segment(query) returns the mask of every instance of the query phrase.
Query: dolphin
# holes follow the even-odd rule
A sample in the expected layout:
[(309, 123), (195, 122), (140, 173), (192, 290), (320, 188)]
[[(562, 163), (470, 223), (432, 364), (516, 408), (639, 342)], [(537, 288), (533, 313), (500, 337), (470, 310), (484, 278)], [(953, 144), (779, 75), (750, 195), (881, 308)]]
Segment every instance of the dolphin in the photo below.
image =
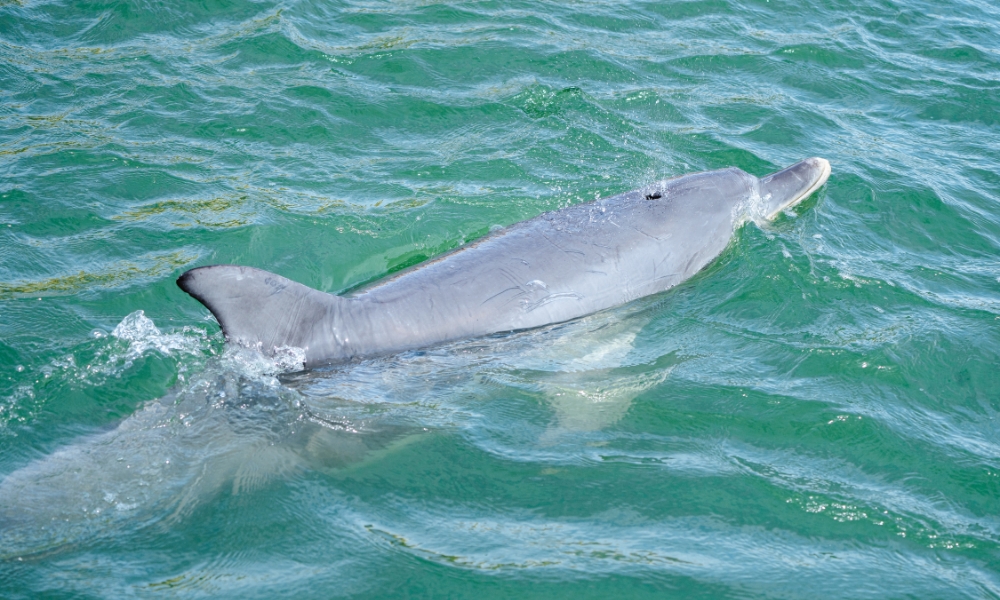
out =
[(550, 212), (510, 226), (344, 296), (321, 292), (273, 273), (251, 267), (228, 265), (205, 266), (187, 271), (176, 281), (181, 288), (205, 305), (217, 319), (228, 342), (256, 348), (270, 356), (293, 349), (304, 354), (305, 368), (410, 350), (455, 340), (533, 328), (571, 320), (673, 288), (705, 267), (725, 249), (736, 230), (748, 220), (765, 221), (803, 200), (826, 182), (831, 170), (828, 160), (811, 157), (760, 179), (735, 167), (667, 179), (630, 192)]

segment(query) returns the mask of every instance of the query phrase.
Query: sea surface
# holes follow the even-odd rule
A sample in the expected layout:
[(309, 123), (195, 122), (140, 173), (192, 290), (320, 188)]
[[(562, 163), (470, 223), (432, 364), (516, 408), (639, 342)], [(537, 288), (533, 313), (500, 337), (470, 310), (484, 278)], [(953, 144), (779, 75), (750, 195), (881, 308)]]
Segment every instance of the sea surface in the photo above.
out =
[[(0, 0), (0, 597), (7, 598), (386, 598), (1000, 598), (1000, 5), (991, 0), (748, 0), (507, 2)], [(736, 166), (760, 177), (810, 155), (829, 159), (833, 176), (813, 197), (768, 225), (746, 224), (711, 267), (671, 291), (577, 321), (303, 372), (294, 355), (275, 360), (226, 346), (215, 320), (174, 282), (188, 268), (222, 262), (260, 267), (327, 292), (345, 292), (538, 214), (696, 171)]]

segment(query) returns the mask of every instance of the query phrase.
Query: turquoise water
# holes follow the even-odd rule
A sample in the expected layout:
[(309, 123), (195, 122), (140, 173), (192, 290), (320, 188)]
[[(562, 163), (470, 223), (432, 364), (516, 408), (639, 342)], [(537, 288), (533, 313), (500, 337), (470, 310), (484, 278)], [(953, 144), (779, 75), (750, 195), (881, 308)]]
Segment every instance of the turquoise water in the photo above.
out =
[[(177, 3), (5, 0), (0, 12), (0, 597), (543, 597), (996, 598), (1000, 590), (1000, 7), (975, 0), (792, 3), (782, 0), (651, 2), (226, 2)], [(572, 323), (306, 372), (225, 347), (216, 323), (173, 282), (186, 268), (220, 262), (257, 266), (329, 292), (348, 290), (544, 211), (628, 190), (689, 171), (737, 166), (759, 176), (814, 154), (831, 160), (833, 177), (812, 199), (765, 228), (747, 225), (712, 267), (670, 292)]]

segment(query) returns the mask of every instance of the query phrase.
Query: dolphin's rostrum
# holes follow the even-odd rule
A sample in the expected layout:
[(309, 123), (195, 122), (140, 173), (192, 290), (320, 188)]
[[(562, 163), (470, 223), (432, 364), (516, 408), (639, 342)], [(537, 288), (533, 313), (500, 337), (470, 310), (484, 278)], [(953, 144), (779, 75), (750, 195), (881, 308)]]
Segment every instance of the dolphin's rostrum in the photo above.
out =
[(205, 305), (216, 318), (229, 342), (258, 347), (268, 355), (285, 346), (304, 349), (306, 367), (422, 347), (453, 340), (537, 327), (573, 319), (669, 289), (701, 270), (724, 250), (735, 230), (747, 220), (770, 219), (811, 194), (827, 180), (831, 167), (825, 159), (810, 158), (760, 179), (735, 168), (686, 175), (616, 196), (553, 211), (513, 225), (446, 254), (379, 281), (348, 296), (330, 295), (257, 268), (223, 265), (192, 269), (179, 278), (178, 285)]

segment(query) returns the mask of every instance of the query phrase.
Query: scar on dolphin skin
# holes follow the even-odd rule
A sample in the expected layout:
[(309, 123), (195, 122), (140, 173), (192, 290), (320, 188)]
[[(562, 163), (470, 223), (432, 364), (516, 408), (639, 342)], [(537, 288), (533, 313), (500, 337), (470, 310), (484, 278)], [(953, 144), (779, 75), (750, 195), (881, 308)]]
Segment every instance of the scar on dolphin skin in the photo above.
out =
[[(178, 285), (206, 306), (219, 322), (228, 341), (259, 347), (266, 355), (288, 346), (305, 349), (305, 367), (399, 352), (455, 340), (542, 326), (574, 319), (669, 289), (707, 266), (725, 249), (736, 230), (749, 220), (772, 219), (819, 189), (831, 175), (830, 163), (822, 158), (809, 158), (759, 179), (735, 167), (685, 175), (608, 198), (572, 206), (511, 225), (477, 241), (386, 278), (351, 296), (330, 295), (260, 269), (230, 265), (205, 266), (189, 270), (178, 279)], [(550, 290), (559, 290), (528, 311), (520, 302), (490, 302), (516, 289), (526, 295), (523, 282), (543, 281)], [(612, 274), (593, 267), (607, 264), (608, 257), (593, 246), (616, 250)], [(407, 315), (408, 330), (400, 332), (392, 326), (394, 315)], [(460, 279), (448, 278), (451, 270), (477, 268), (477, 272)], [(588, 219), (598, 201), (607, 219)], [(497, 269), (506, 270), (501, 277), (483, 276)], [(552, 227), (552, 223), (572, 223), (573, 227)], [(575, 302), (554, 302), (572, 296)], [(430, 268), (444, 263), (449, 269)]]
[[(514, 291), (519, 292), (513, 297), (515, 298), (526, 293), (518, 286), (514, 286), (501, 291), (488, 298), (481, 303), (484, 305), (491, 301), (508, 292)], [(513, 299), (507, 301), (509, 302), (513, 300)]]

